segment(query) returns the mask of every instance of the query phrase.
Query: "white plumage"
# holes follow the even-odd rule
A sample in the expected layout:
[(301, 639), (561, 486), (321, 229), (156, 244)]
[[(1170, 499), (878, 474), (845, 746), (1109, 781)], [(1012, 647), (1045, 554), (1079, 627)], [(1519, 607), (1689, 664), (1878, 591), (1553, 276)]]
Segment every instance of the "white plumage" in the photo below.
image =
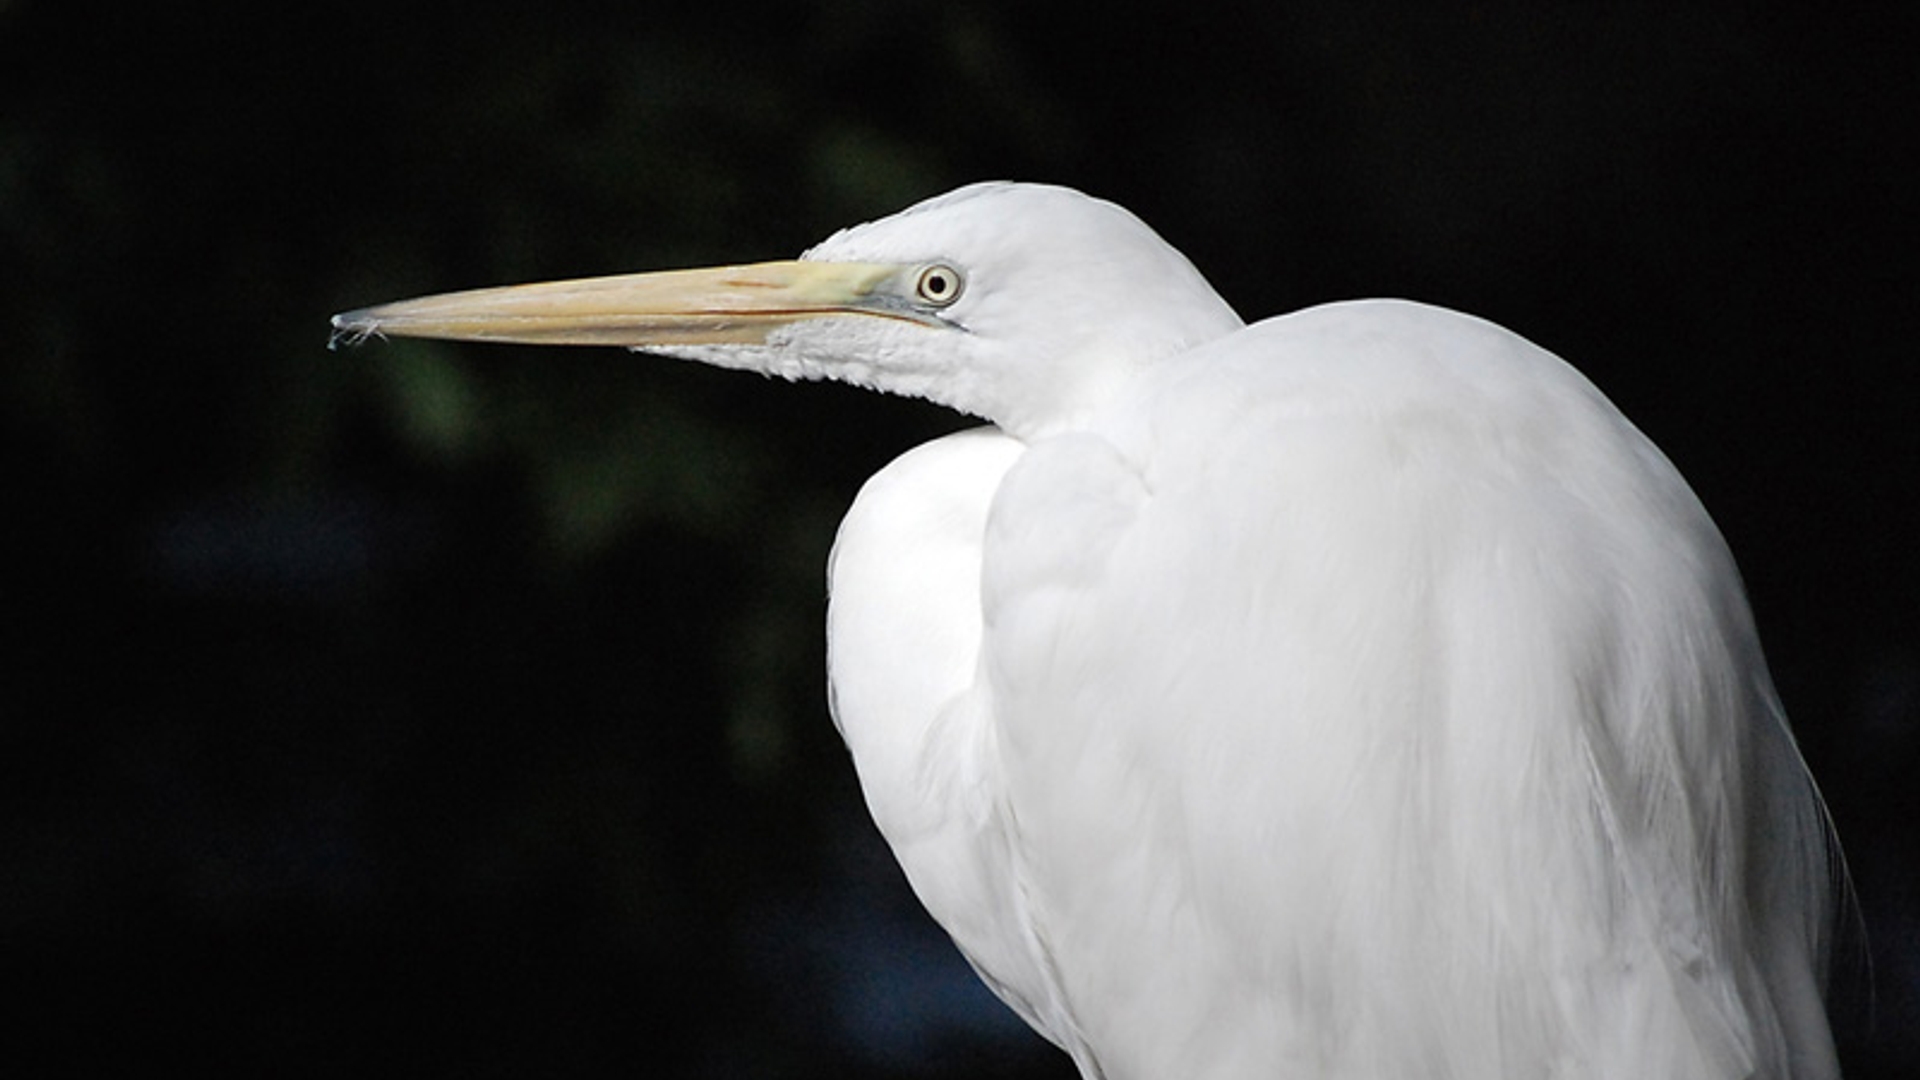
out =
[(833, 556), (828, 634), (834, 707), (875, 818), (920, 897), (1002, 999), (1071, 1055), (1087, 1078), (1824, 1078), (1837, 1072), (1821, 1000), (1831, 913), (1831, 845), (1822, 809), (1777, 705), (1731, 555), (1705, 511), (1667, 459), (1573, 368), (1499, 326), (1398, 300), (1332, 304), (1245, 326), (1183, 258), (1124, 210), (1061, 188), (1001, 184), (970, 187), (831, 238), (798, 262), (454, 295), (342, 315), (345, 331), (617, 343), (796, 378), (827, 378), (933, 399), (992, 422), (911, 450), (868, 481), (843, 523)]

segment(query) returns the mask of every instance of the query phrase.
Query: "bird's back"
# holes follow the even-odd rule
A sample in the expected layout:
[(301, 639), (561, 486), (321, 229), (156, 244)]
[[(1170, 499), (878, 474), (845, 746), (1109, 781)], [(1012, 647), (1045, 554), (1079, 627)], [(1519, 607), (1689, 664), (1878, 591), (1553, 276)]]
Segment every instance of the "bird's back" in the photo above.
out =
[[(960, 559), (939, 595), (979, 599), (977, 657), (943, 657), (976, 673), (917, 724), (967, 753), (919, 757), (921, 790), (963, 792), (882, 825), (933, 912), (1020, 1010), (1104, 1077), (1707, 1077), (1832, 1075), (1832, 1053), (1818, 999), (1827, 907), (1826, 834), (1817, 800), (1781, 721), (1736, 573), (1719, 534), (1670, 464), (1587, 383), (1554, 357), (1487, 323), (1420, 305), (1375, 302), (1319, 308), (1260, 324), (1162, 365), (1089, 430), (1000, 451), (971, 494), (986, 524), (976, 569)], [(880, 695), (840, 714), (848, 728), (902, 723)], [(849, 732), (869, 792), (884, 781)], [(886, 513), (880, 499), (850, 514), (849, 527)]]

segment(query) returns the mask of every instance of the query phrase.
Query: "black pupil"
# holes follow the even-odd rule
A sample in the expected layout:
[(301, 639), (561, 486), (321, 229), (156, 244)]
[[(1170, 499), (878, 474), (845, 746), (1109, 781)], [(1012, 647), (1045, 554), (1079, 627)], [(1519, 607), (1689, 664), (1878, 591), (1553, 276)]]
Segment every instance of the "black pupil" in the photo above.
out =
[(932, 298), (940, 298), (945, 296), (949, 290), (948, 278), (943, 273), (935, 272), (929, 274), (925, 280), (925, 292)]

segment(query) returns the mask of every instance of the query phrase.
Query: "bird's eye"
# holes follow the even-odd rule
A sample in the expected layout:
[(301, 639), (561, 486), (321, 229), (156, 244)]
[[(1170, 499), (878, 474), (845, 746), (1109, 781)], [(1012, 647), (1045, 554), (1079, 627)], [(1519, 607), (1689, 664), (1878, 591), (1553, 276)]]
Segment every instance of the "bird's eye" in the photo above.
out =
[(932, 264), (921, 269), (915, 282), (915, 292), (918, 299), (926, 304), (937, 307), (945, 307), (956, 301), (962, 292), (963, 278), (958, 270), (944, 264)]

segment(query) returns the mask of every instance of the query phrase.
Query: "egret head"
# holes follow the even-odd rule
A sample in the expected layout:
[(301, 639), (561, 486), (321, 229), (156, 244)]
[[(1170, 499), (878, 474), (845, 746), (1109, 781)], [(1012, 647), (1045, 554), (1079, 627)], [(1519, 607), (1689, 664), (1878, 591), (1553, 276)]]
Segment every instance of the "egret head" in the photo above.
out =
[(1075, 426), (1140, 368), (1237, 329), (1242, 323), (1185, 258), (1125, 209), (1065, 188), (994, 182), (965, 187), (877, 221), (843, 230), (792, 261), (485, 289), (384, 305), (334, 317), (338, 332), (482, 340), (617, 345), (793, 379), (829, 379), (937, 402), (993, 421), (1016, 435), (1031, 437)]

